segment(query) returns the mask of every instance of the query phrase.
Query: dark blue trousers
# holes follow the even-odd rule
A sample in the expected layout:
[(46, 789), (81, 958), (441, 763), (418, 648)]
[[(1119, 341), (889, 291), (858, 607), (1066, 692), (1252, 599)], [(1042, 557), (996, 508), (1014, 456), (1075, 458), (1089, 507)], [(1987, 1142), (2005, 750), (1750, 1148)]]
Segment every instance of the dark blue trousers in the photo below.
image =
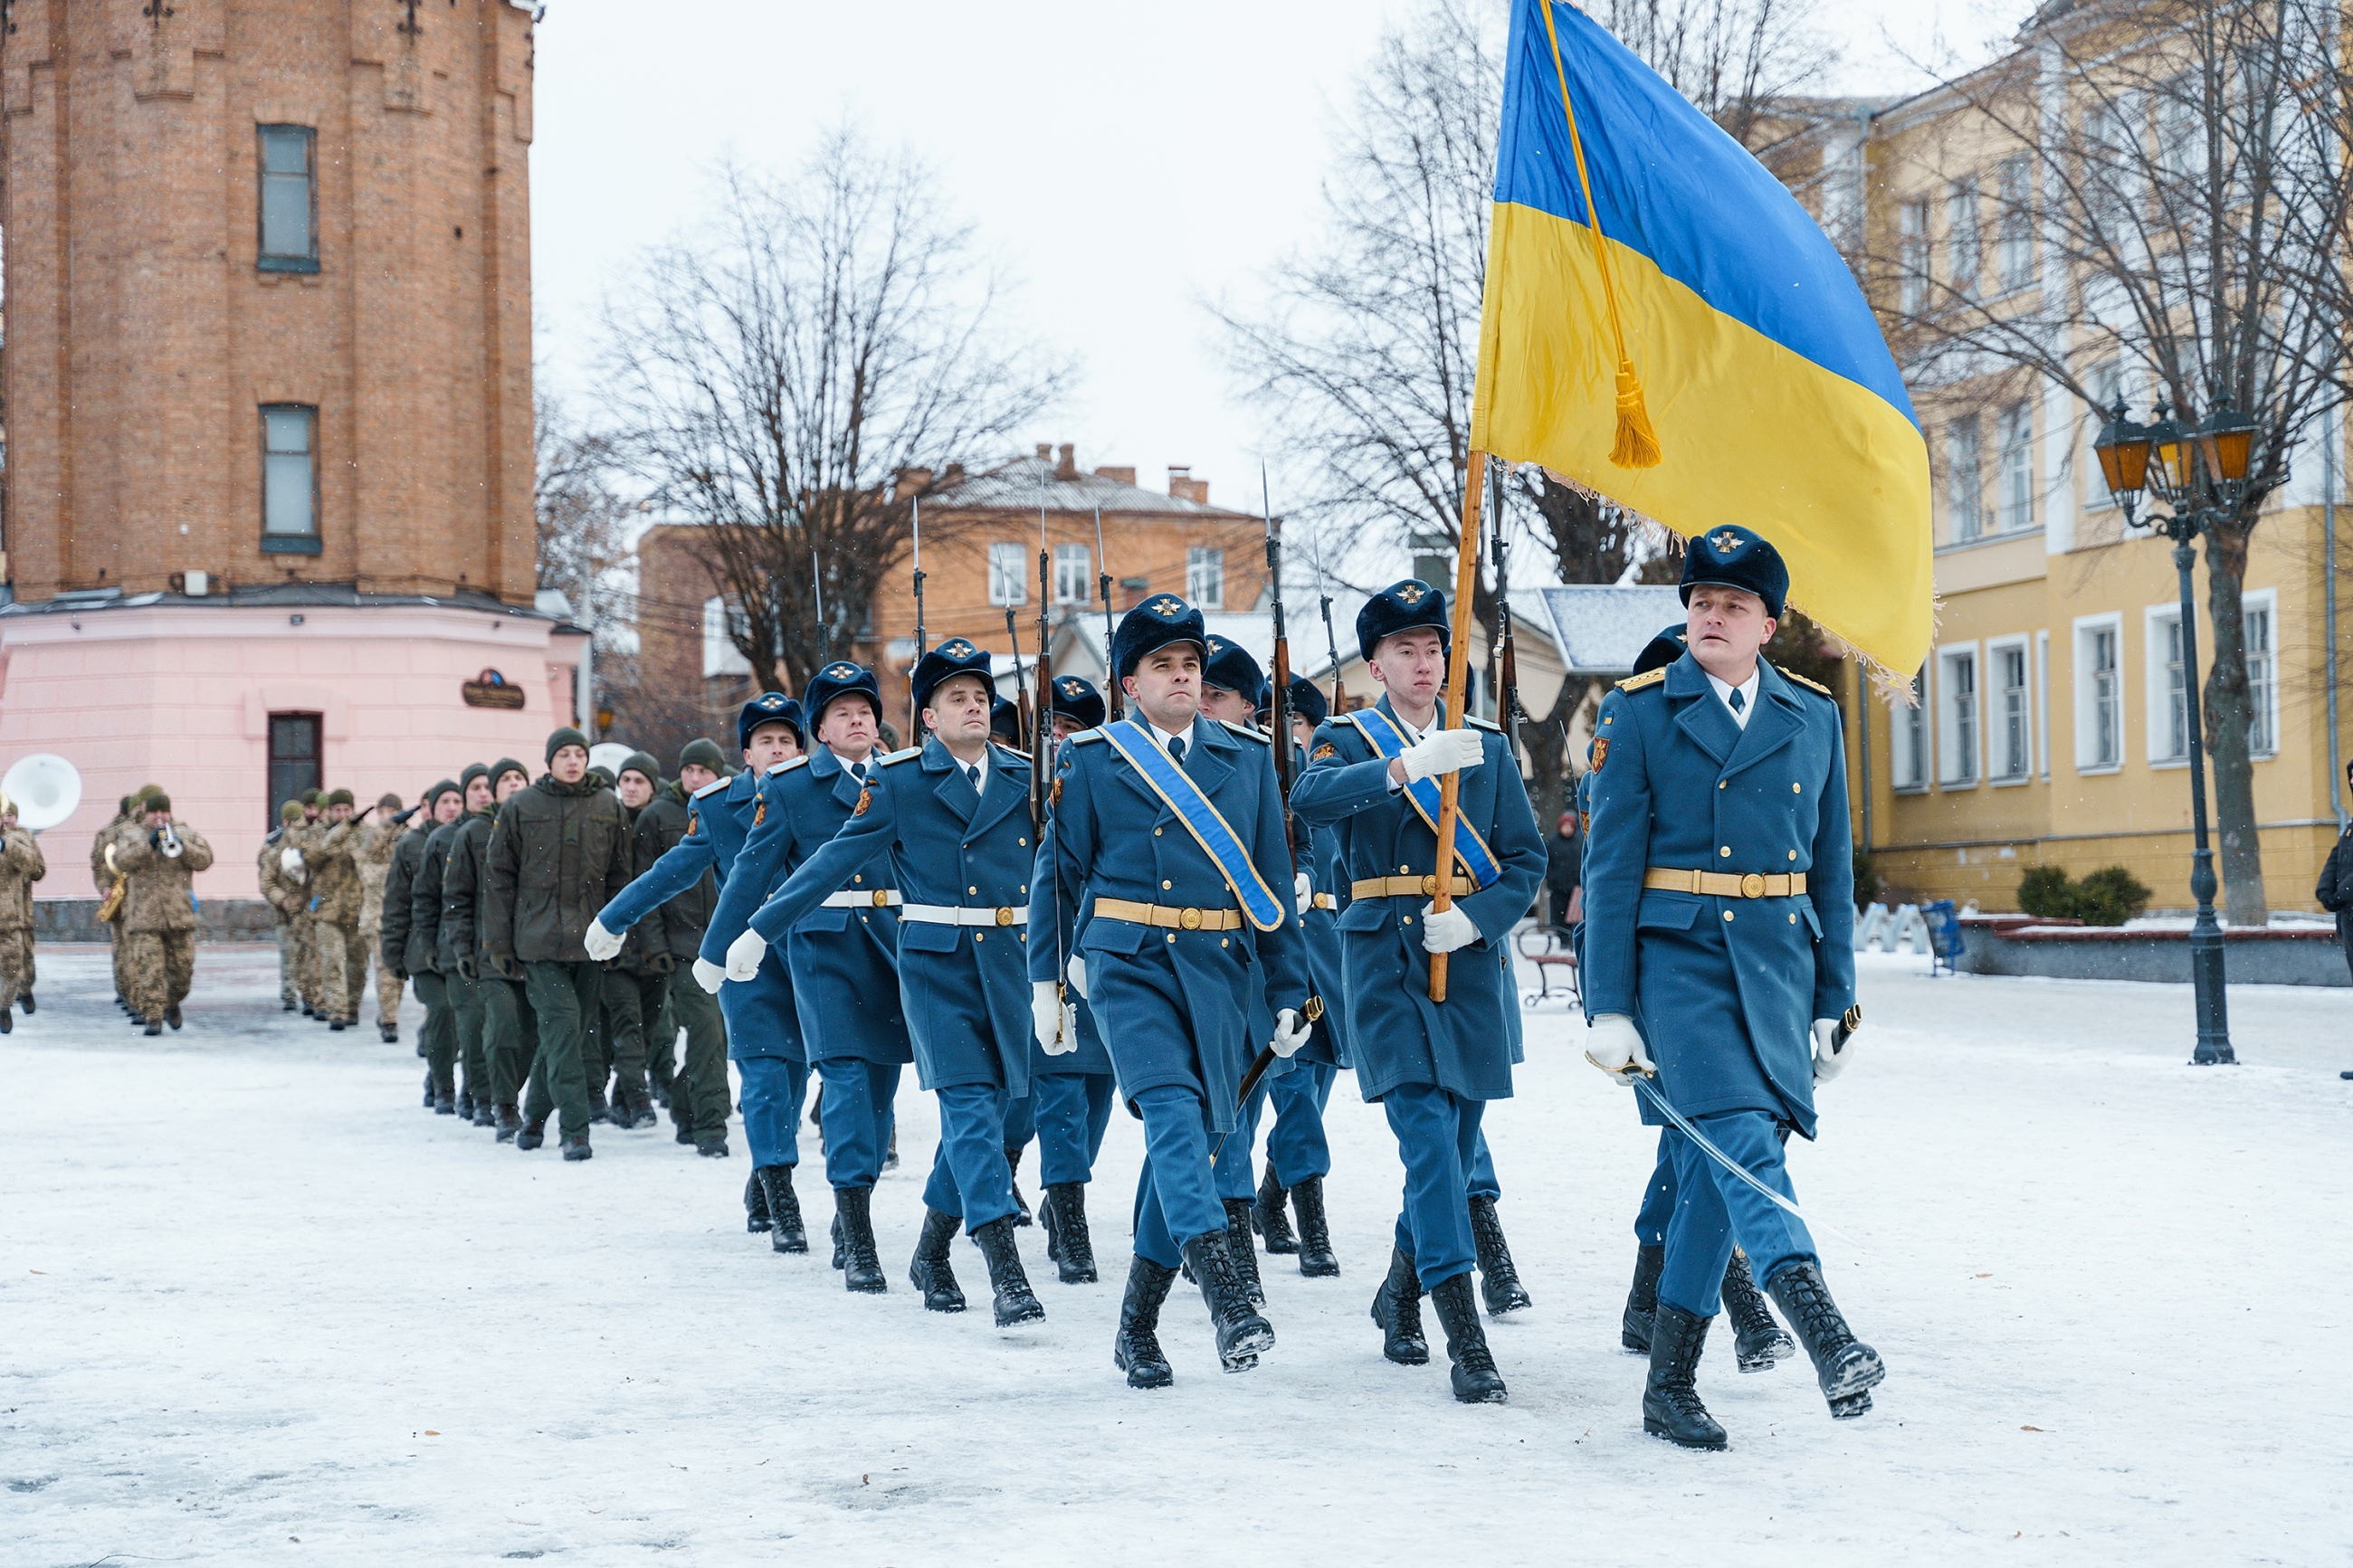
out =
[(894, 1097), (901, 1074), (901, 1064), (871, 1062), (857, 1056), (826, 1058), (815, 1064), (823, 1082), (819, 1118), (825, 1146), (828, 1184), (835, 1188), (871, 1187), (878, 1181), (890, 1137)]
[(1413, 1258), (1424, 1290), (1472, 1269), (1476, 1256), (1467, 1207), (1485, 1101), (1465, 1100), (1433, 1085), (1419, 1084), (1393, 1088), (1381, 1100), (1398, 1143), (1405, 1172), (1404, 1204), (1396, 1229), (1396, 1245)]
[(1468, 1185), (1468, 1196), (1484, 1197), (1492, 1200), (1501, 1198), (1500, 1186), (1488, 1144), (1482, 1131), (1478, 1137)]
[(1238, 1110), (1238, 1124), (1230, 1134), (1223, 1135), (1222, 1148), (1214, 1137), (1210, 1146), (1216, 1160), (1213, 1170), (1215, 1193), (1219, 1199), (1254, 1200), (1256, 1193), (1253, 1155), (1259, 1121), (1270, 1091), (1264, 1079)]
[(1324, 1114), (1338, 1068), (1324, 1063), (1294, 1063), (1290, 1071), (1273, 1079), (1269, 1097), (1276, 1115), (1268, 1137), (1267, 1158), (1279, 1185), (1287, 1188), (1309, 1178), (1328, 1175), (1331, 1167), (1330, 1152), (1324, 1127)]
[(808, 1072), (807, 1062), (786, 1057), (746, 1057), (735, 1062), (741, 1079), (740, 1096), (746, 1137), (754, 1168), (775, 1164), (793, 1166), (798, 1163), (797, 1133)]
[[(1657, 1290), (1661, 1300), (1699, 1316), (1712, 1317), (1720, 1310), (1720, 1284), (1736, 1242), (1746, 1254), (1760, 1286), (1791, 1261), (1817, 1259), (1814, 1245), (1804, 1225), (1720, 1166), (1691, 1142), (1672, 1131), (1677, 1202), (1666, 1232), (1666, 1265)], [(1694, 1118), (1694, 1124), (1722, 1151), (1785, 1198), (1796, 1201), (1773, 1117), (1763, 1111), (1743, 1110)]]
[(1005, 1152), (1007, 1100), (1003, 1089), (994, 1085), (977, 1082), (944, 1086), (935, 1090), (941, 1130), (934, 1163), (924, 1190), (924, 1203), (933, 1210), (964, 1219), (967, 1232), (1016, 1212), (1012, 1197), (1012, 1175)]
[(1143, 1090), (1135, 1099), (1145, 1122), (1145, 1157), (1140, 1172), (1134, 1221), (1135, 1254), (1171, 1269), (1181, 1262), (1181, 1241), (1226, 1226), (1225, 1213), (1217, 1196), (1209, 1165), (1210, 1142), (1205, 1108), (1197, 1093), (1180, 1085), (1163, 1085)]
[(1662, 1128), (1653, 1171), (1650, 1175), (1635, 1221), (1635, 1234), (1639, 1246), (1663, 1246), (1676, 1204), (1677, 1184), (1674, 1157), (1674, 1144), (1682, 1141), (1672, 1128)]
[(1032, 1093), (1030, 1097), (1008, 1102), (1004, 1137), (1006, 1149), (1008, 1152), (1025, 1148), (1037, 1134), (1036, 1093), (1042, 1079), (1033, 1075), (1031, 1081)]
[[(1089, 1182), (1108, 1126), (1115, 1097), (1115, 1079), (1108, 1073), (1039, 1076), (1031, 1079), (1032, 1096), (1022, 1103), (1030, 1109), (1039, 1149), (1039, 1182), (1046, 1186)], [(1008, 1128), (1007, 1146), (1016, 1148)]]

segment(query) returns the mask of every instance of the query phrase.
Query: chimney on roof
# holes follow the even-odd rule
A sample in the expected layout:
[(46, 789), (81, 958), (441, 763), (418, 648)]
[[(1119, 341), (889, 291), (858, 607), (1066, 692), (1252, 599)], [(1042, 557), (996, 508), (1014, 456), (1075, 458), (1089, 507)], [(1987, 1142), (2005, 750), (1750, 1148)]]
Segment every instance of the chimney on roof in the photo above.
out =
[(904, 500), (921, 493), (929, 488), (934, 477), (933, 469), (925, 467), (911, 467), (899, 471), (894, 488), (893, 500)]
[(1073, 481), (1078, 476), (1074, 455), (1074, 444), (1066, 442), (1060, 445), (1055, 475), (1057, 481)]
[(1035, 453), (1038, 459), (1041, 461), (1050, 461), (1052, 458), (1052, 451), (1050, 444), (1042, 442), (1036, 445)]
[(1120, 584), (1123, 593), (1123, 611), (1134, 608), (1150, 593), (1150, 583), (1147, 576), (1122, 577)]
[(965, 466), (959, 461), (951, 461), (941, 473), (941, 481), (944, 486), (952, 486), (959, 484), (964, 480), (965, 474)]
[(1204, 505), (1208, 505), (1208, 483), (1205, 480), (1197, 480), (1191, 478), (1189, 465), (1170, 465), (1168, 468), (1168, 492), (1171, 497)]
[(1102, 466), (1093, 470), (1094, 475), (1131, 487), (1135, 484), (1136, 469), (1132, 466)]

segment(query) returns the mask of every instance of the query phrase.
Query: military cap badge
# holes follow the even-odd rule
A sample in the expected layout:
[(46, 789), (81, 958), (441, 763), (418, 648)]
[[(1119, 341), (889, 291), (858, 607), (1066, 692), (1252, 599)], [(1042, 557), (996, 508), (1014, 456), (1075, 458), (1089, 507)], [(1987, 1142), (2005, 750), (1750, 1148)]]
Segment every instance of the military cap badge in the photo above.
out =
[(1409, 581), (1399, 585), (1395, 591), (1396, 596), (1409, 606), (1418, 603), (1420, 597), (1424, 596), (1425, 591), (1418, 583)]
[(1082, 695), (1082, 688), (1075, 679), (1065, 679), (1061, 683), (1061, 689), (1065, 697), (1075, 700)]
[(961, 660), (971, 658), (974, 651), (970, 644), (960, 638), (944, 646), (940, 652), (951, 659)]
[(1178, 601), (1165, 595), (1152, 603), (1153, 613), (1164, 618), (1173, 618), (1180, 613), (1182, 606)]
[(828, 668), (825, 673), (828, 679), (836, 680), (853, 680), (859, 673), (855, 668), (845, 663), (839, 663)]
[(782, 707), (784, 700), (778, 693), (772, 691), (765, 694), (760, 700), (760, 705), (763, 709), (773, 710)]
[(1710, 541), (1712, 547), (1719, 553), (1728, 555), (1737, 549), (1742, 542), (1737, 534), (1728, 529), (1720, 532)]

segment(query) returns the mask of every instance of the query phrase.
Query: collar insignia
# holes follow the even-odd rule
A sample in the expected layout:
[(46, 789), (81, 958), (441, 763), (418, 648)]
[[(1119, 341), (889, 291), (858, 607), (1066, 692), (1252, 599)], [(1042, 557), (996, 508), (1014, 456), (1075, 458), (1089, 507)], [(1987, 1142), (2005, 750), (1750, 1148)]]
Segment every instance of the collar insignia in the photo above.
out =
[(1727, 530), (1718, 533), (1710, 542), (1713, 548), (1720, 554), (1729, 554), (1739, 547), (1741, 541), (1738, 535)]

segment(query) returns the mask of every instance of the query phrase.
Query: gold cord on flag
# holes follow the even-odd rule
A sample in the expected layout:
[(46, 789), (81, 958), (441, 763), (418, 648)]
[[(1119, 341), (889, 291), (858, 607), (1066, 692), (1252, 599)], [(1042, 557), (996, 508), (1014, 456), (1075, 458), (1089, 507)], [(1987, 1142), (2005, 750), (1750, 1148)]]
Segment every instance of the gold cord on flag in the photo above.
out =
[(1638, 469), (1657, 467), (1663, 457), (1647, 412), (1642, 388), (1628, 352), (1612, 274), (1573, 110), (1550, 0), (1541, 0), (1580, 186), (1585, 198), (1613, 341), (1619, 356), (1616, 376), (1616, 435), (1609, 461), (1620, 468)]

